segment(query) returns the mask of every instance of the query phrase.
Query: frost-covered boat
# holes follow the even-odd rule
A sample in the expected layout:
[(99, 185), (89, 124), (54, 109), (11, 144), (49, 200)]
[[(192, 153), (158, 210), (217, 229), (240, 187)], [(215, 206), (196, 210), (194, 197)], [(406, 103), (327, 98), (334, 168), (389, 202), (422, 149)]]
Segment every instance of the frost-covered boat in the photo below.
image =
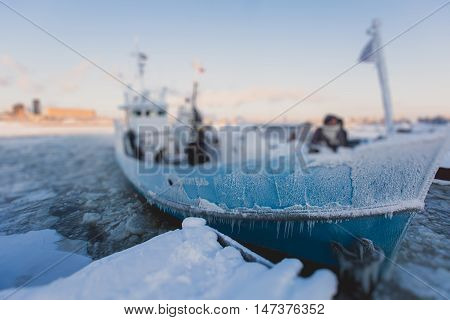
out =
[[(205, 163), (194, 166), (186, 173), (176, 165), (163, 165), (154, 172), (148, 173), (148, 163), (136, 159), (125, 154), (123, 142), (124, 130), (121, 124), (116, 124), (116, 156), (123, 171), (136, 188), (152, 203), (179, 219), (192, 216), (205, 218), (210, 226), (240, 241), (275, 250), (321, 264), (333, 266), (338, 262), (330, 244), (336, 242), (348, 247), (359, 238), (368, 238), (389, 257), (393, 255), (414, 213), (423, 209), (425, 197), (438, 167), (436, 160), (442, 147), (443, 136), (437, 134), (414, 137), (410, 136), (378, 142), (357, 148), (343, 157), (339, 155), (310, 159), (306, 173), (299, 164), (288, 166), (280, 173), (263, 172), (248, 174), (242, 172), (239, 163), (218, 164), (213, 174), (205, 174)], [(281, 157), (270, 161), (289, 161)]]
[[(365, 244), (371, 243), (372, 252), (390, 260), (394, 255), (413, 215), (424, 208), (424, 200), (438, 167), (438, 161), (447, 132), (437, 132), (424, 134), (396, 135), (336, 153), (307, 155), (288, 141), (279, 144), (273, 151), (270, 143), (263, 143), (271, 151), (269, 157), (259, 155), (244, 158), (237, 150), (243, 145), (250, 148), (255, 146), (255, 140), (238, 138), (228, 134), (221, 135), (214, 143), (219, 150), (214, 157), (192, 163), (189, 152), (184, 152), (192, 135), (183, 140), (182, 134), (177, 134), (176, 126), (169, 126), (164, 103), (154, 104), (144, 95), (129, 100), (120, 108), (126, 111), (125, 121), (115, 121), (116, 135), (115, 145), (117, 161), (125, 174), (140, 193), (151, 203), (179, 219), (192, 216), (205, 218), (211, 227), (242, 242), (277, 251), (322, 265), (336, 267), (342, 257), (362, 259)], [(188, 127), (195, 127), (195, 89), (192, 101), (193, 115), (189, 120), (189, 113), (181, 113), (177, 120), (189, 123)], [(362, 246), (359, 252), (351, 252), (345, 249), (362, 240)], [(239, 143), (240, 147), (236, 149), (234, 143)]]

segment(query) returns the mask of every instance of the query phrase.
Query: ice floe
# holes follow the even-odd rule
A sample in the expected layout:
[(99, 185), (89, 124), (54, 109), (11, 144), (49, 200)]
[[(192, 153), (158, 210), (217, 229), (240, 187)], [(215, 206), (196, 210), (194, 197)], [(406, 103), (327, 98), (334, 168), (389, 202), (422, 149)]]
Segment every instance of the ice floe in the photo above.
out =
[(90, 258), (79, 254), (83, 246), (81, 241), (63, 239), (55, 230), (41, 230), (39, 231), (31, 231), (24, 234), (20, 234), (0, 236), (0, 289), (18, 287), (26, 284), (28, 286), (37, 286), (49, 283), (59, 278), (66, 277), (77, 271), (91, 262)]

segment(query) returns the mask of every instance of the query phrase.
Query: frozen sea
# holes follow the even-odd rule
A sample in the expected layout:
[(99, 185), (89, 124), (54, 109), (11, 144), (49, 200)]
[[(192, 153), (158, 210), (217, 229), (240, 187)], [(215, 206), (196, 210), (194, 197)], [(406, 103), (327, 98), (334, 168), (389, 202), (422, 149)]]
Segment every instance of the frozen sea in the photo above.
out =
[[(144, 199), (138, 196), (115, 162), (112, 136), (107, 134), (89, 134), (85, 133), (59, 136), (7, 137), (0, 138), (0, 237), (47, 229), (55, 230), (57, 234), (48, 237), (57, 237), (60, 250), (74, 251), (86, 260), (78, 259), (80, 266), (89, 262), (89, 258), (96, 260), (143, 242), (157, 235), (180, 227), (180, 223), (146, 203)], [(450, 186), (433, 184), (426, 199), (426, 211), (416, 215), (402, 243), (397, 259), (398, 266), (393, 269), (393, 278), (381, 284), (375, 294), (378, 299), (442, 298), (450, 296)]]

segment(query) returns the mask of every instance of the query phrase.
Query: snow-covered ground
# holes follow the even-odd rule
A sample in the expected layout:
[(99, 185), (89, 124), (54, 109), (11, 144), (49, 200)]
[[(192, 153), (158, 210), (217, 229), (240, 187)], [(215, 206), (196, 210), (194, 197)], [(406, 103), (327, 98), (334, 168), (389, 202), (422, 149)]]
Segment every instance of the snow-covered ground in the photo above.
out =
[(183, 228), (163, 234), (139, 245), (96, 261), (69, 277), (57, 280), (45, 286), (24, 288), (18, 291), (10, 290), (0, 291), (0, 296), (15, 299), (330, 299), (337, 291), (337, 281), (334, 274), (327, 270), (318, 270), (308, 278), (297, 277), (303, 265), (300, 261), (293, 259), (286, 259), (271, 268), (256, 262), (246, 262), (239, 251), (232, 246), (222, 247), (217, 240), (217, 234), (205, 224), (204, 219), (188, 218), (183, 221)]
[(69, 135), (92, 134), (92, 133), (99, 134), (113, 134), (113, 125), (109, 126), (104, 124), (100, 125), (84, 125), (82, 126), (74, 124), (69, 124), (41, 125), (35, 123), (25, 122), (12, 122), (0, 121), (0, 137), (34, 136), (57, 135)]
[[(82, 241), (71, 240), (65, 239), (54, 230), (31, 231), (24, 234), (18, 234), (6, 236), (0, 236), (0, 290), (7, 288), (18, 287), (26, 284), (30, 286), (34, 286), (43, 285), (62, 277), (66, 277), (77, 271), (91, 262), (91, 259), (78, 253), (82, 253), (84, 247)], [(42, 272), (49, 268), (51, 266), (51, 272)], [(71, 255), (67, 253), (77, 251)]]

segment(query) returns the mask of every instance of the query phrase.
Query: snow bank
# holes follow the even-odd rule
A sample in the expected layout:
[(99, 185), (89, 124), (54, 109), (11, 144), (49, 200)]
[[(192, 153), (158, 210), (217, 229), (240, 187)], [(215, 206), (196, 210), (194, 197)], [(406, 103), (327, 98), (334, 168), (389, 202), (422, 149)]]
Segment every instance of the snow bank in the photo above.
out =
[[(327, 270), (319, 270), (308, 278), (299, 278), (298, 274), (302, 267), (301, 261), (291, 259), (287, 259), (270, 268), (255, 262), (246, 262), (238, 250), (230, 246), (224, 248), (217, 242), (217, 234), (204, 223), (203, 219), (189, 218), (184, 221), (182, 229), (163, 234), (144, 243), (94, 262), (68, 278), (58, 280), (46, 286), (22, 289), (14, 294), (11, 298), (18, 299), (327, 299), (332, 298), (336, 291), (337, 281), (333, 273)], [(2, 291), (0, 296), (8, 295), (8, 291)]]
[[(42, 230), (40, 231), (33, 231), (23, 234), (18, 234), (6, 236), (0, 236), (0, 289), (10, 288), (20, 286), (28, 282), (28, 286), (34, 286), (43, 285), (62, 277), (67, 277), (85, 266), (91, 262), (90, 258), (77, 254), (71, 254), (66, 251), (72, 252), (81, 246), (79, 241), (65, 240), (54, 230)], [(54, 266), (49, 270), (38, 277), (35, 277), (50, 266)]]

